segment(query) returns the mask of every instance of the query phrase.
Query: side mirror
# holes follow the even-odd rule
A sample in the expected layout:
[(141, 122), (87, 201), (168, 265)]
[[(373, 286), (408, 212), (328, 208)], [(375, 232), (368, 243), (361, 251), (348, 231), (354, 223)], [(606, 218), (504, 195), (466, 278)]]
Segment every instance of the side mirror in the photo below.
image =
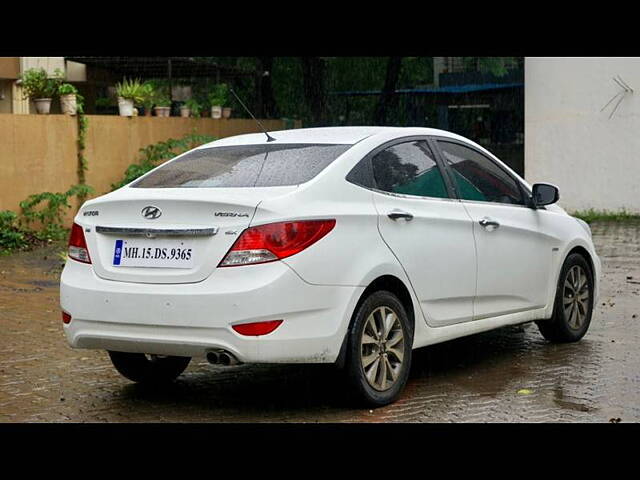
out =
[(553, 185), (545, 183), (537, 183), (533, 185), (532, 194), (532, 199), (535, 206), (538, 207), (555, 203), (559, 200), (559, 191), (557, 187)]

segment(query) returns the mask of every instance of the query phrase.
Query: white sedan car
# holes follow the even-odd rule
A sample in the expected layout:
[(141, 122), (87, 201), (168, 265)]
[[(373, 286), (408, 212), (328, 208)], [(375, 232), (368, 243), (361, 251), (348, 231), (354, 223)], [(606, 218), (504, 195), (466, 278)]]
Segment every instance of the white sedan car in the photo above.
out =
[(369, 405), (384, 405), (397, 399), (407, 380), (413, 349), (508, 325), (536, 321), (546, 340), (571, 343), (583, 337), (589, 327), (601, 268), (588, 225), (557, 207), (558, 189), (548, 184), (529, 185), (486, 149), (459, 135), (431, 128), (340, 127), (272, 131), (273, 140), (257, 133), (226, 138), (202, 146), (174, 158), (121, 189), (85, 203), (76, 216), (69, 243), (68, 259), (61, 278), (61, 305), (66, 336), (71, 347), (107, 350), (117, 371), (135, 382), (171, 381), (183, 372), (192, 357), (201, 356), (216, 364), (259, 363), (334, 363), (343, 368), (355, 392)]

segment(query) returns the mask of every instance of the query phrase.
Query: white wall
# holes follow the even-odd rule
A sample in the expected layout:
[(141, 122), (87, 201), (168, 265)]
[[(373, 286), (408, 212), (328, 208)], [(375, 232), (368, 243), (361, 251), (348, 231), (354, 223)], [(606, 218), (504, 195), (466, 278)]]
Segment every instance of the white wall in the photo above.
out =
[(65, 64), (64, 57), (20, 57), (20, 65), (22, 74), (28, 69), (37, 68), (44, 68), (49, 75), (53, 75), (56, 69), (60, 69), (64, 74), (65, 68)]
[[(528, 182), (547, 181), (558, 185), (561, 197), (560, 205), (570, 211), (592, 208), (610, 210), (624, 209), (640, 213), (640, 58), (525, 58), (525, 177)], [(610, 99), (622, 90), (612, 79), (617, 74), (635, 91), (623, 99), (613, 117), (608, 118), (619, 97), (604, 110), (600, 111)]]
[(71, 82), (87, 82), (86, 73), (86, 65), (82, 63), (67, 60), (65, 61), (66, 69), (65, 73), (66, 75), (66, 81)]

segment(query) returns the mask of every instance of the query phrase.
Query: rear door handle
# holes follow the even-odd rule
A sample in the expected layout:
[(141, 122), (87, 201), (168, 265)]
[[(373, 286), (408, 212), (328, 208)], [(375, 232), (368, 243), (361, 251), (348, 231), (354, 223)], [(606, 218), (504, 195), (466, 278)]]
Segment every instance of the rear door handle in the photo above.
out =
[(394, 210), (388, 213), (388, 217), (393, 220), (396, 220), (400, 218), (404, 218), (405, 220), (409, 221), (413, 219), (413, 215), (411, 213), (404, 211), (398, 210)]
[(490, 218), (486, 217), (480, 220), (479, 223), (482, 227), (490, 231), (491, 231), (500, 227), (500, 223)]

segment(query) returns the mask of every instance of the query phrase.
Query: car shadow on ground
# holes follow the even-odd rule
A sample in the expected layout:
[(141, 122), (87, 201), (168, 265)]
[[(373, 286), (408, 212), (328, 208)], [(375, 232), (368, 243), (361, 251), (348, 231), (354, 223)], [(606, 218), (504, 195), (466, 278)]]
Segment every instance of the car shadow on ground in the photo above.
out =
[[(231, 367), (214, 367), (202, 361), (194, 364), (174, 383), (160, 387), (151, 387), (134, 384), (125, 385), (118, 396), (123, 405), (131, 409), (142, 409), (153, 405), (165, 412), (169, 411), (179, 419), (180, 412), (192, 414), (196, 410), (201, 410), (204, 419), (208, 414), (227, 415), (231, 421), (246, 418), (258, 422), (262, 416), (271, 420), (286, 419), (290, 414), (311, 411), (318, 417), (363, 408), (350, 393), (343, 375), (332, 365), (242, 365)], [(487, 332), (415, 350), (408, 385), (414, 395), (437, 391), (445, 393), (453, 381), (458, 388), (481, 394), (493, 395), (510, 383), (531, 375), (531, 370), (560, 368), (567, 363), (567, 353), (573, 347), (550, 345), (539, 335), (535, 325), (520, 325)], [(582, 355), (588, 355), (583, 346)]]
[(154, 404), (189, 410), (194, 409), (215, 410), (219, 412), (227, 410), (233, 416), (240, 412), (248, 417), (257, 419), (262, 415), (282, 413), (287, 410), (316, 410), (321, 406), (343, 409), (353, 405), (340, 371), (331, 365), (242, 365), (231, 367), (216, 367), (203, 363), (198, 363), (187, 371), (173, 383), (157, 387), (134, 384), (123, 386), (121, 399), (126, 402), (131, 402), (132, 408), (137, 404), (149, 402)]

